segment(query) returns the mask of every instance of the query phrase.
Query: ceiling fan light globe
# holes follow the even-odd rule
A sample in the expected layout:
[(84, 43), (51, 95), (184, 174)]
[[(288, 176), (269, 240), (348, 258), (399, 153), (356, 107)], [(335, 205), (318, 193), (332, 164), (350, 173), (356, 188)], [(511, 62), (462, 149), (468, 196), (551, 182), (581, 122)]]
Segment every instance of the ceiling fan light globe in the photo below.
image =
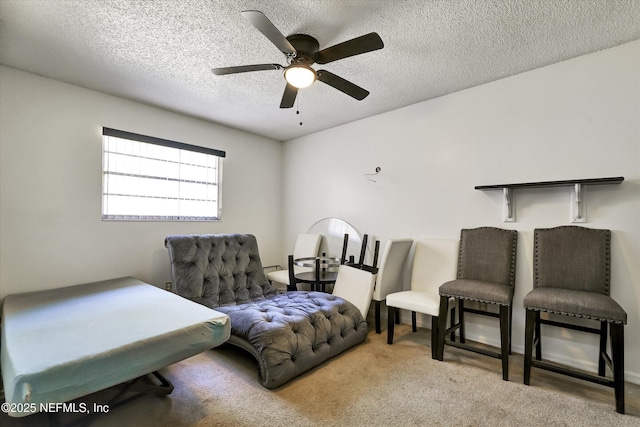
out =
[(285, 69), (284, 74), (285, 80), (291, 85), (299, 89), (307, 87), (311, 85), (316, 79), (316, 73), (311, 67), (301, 64), (295, 64), (291, 65)]

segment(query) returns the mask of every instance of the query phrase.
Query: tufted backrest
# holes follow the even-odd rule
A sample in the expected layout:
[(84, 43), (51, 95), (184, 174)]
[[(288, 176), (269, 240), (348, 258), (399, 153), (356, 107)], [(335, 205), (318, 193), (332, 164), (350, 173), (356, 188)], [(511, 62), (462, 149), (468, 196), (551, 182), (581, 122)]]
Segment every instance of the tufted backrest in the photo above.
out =
[(517, 230), (508, 230), (492, 227), (480, 227), (473, 229), (462, 229), (461, 235), (458, 264), (458, 279), (471, 279), (498, 283), (514, 287), (515, 283)]
[(174, 286), (176, 293), (186, 298), (212, 308), (223, 306), (240, 304), (261, 299), (275, 294), (276, 290), (267, 279), (264, 273), (255, 236), (248, 234), (205, 234), (203, 235), (182, 235), (168, 236), (165, 240), (165, 246), (168, 250)]
[(592, 229), (576, 226), (562, 226), (553, 228), (534, 230), (534, 288), (543, 287), (551, 287), (600, 293), (609, 296), (610, 290), (610, 244), (611, 234), (610, 230), (600, 229)]

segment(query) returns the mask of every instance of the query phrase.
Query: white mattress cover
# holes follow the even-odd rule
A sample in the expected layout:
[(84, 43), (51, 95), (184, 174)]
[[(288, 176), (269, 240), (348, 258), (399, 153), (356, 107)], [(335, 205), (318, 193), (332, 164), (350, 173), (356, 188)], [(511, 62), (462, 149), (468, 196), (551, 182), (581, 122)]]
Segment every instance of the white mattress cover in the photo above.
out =
[[(228, 340), (230, 333), (230, 319), (226, 315), (130, 277), (82, 285), (6, 296), (3, 303), (1, 335), (1, 363), (6, 403), (58, 403), (75, 399), (149, 373), (219, 345)], [(30, 412), (9, 412), (14, 417), (29, 415)]]

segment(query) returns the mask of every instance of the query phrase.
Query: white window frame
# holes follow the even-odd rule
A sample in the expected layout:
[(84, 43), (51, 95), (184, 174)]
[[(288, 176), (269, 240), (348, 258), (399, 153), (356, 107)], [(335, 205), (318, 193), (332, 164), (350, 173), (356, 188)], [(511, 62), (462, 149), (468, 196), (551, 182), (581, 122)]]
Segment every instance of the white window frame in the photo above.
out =
[(221, 221), (222, 168), (223, 158), (227, 155), (224, 151), (103, 127), (102, 208), (102, 220), (149, 221)]

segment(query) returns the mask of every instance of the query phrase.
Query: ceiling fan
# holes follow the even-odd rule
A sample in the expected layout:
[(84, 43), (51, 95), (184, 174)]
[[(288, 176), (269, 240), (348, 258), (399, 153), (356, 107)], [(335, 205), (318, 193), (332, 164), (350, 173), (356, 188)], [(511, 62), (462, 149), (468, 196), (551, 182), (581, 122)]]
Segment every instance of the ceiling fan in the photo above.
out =
[(261, 11), (249, 10), (240, 13), (286, 56), (288, 66), (277, 64), (262, 64), (216, 68), (212, 69), (213, 74), (220, 75), (267, 70), (284, 70), (284, 77), (287, 83), (279, 108), (292, 108), (299, 89), (310, 85), (317, 80), (329, 85), (358, 100), (362, 100), (369, 95), (368, 91), (326, 70), (315, 71), (310, 65), (315, 64), (326, 64), (341, 59), (384, 48), (383, 43), (379, 35), (374, 32), (319, 50), (319, 43), (314, 37), (304, 34), (295, 34), (285, 37)]

